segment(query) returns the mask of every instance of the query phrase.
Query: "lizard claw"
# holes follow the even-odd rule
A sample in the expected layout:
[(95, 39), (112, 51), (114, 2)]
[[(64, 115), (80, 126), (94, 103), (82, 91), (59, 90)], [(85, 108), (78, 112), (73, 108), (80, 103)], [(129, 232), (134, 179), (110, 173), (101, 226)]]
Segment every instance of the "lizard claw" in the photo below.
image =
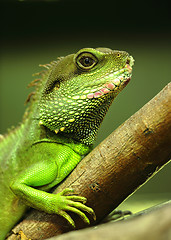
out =
[(66, 214), (66, 211), (70, 211), (75, 213), (82, 218), (82, 219), (86, 224), (90, 224), (90, 221), (84, 212), (86, 212), (92, 215), (93, 219), (96, 220), (96, 216), (92, 208), (86, 206), (85, 204), (87, 200), (85, 197), (74, 195), (67, 195), (69, 194), (73, 194), (73, 189), (72, 189), (66, 188), (68, 189), (65, 189), (57, 195), (58, 195), (58, 197), (62, 198), (62, 206), (60, 206), (60, 208), (57, 213), (58, 215), (63, 216), (75, 229), (75, 224), (73, 220), (67, 212)]

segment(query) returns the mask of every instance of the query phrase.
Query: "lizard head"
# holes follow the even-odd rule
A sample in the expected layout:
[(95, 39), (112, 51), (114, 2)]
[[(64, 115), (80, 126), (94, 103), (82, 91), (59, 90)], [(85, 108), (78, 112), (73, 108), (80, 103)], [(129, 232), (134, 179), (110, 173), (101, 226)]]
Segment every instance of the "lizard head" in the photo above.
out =
[(68, 135), (74, 139), (88, 145), (92, 144), (95, 138), (100, 125), (107, 111), (113, 100), (118, 94), (127, 84), (131, 78), (132, 68), (134, 62), (133, 57), (124, 51), (116, 51), (106, 48), (83, 48), (75, 54), (72, 54), (62, 58), (53, 65), (48, 72), (47, 79), (42, 94), (39, 105), (39, 114), (40, 124), (45, 126), (51, 131)]

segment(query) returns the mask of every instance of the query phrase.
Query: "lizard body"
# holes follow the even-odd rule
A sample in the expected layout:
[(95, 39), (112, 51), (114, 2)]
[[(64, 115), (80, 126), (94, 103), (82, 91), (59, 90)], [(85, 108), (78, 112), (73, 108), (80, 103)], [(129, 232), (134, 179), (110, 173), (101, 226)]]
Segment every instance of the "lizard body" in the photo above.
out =
[(43, 66), (48, 69), (39, 73), (40, 79), (33, 81), (31, 85), (36, 85), (36, 91), (28, 100), (30, 105), (26, 110), (23, 121), (20, 126), (0, 138), (0, 200), (1, 204), (0, 211), (0, 240), (4, 240), (6, 235), (16, 223), (24, 214), (28, 207), (32, 207), (48, 213), (55, 213), (64, 217), (70, 224), (74, 226), (74, 222), (66, 211), (72, 211), (79, 215), (85, 222), (89, 223), (89, 219), (84, 212), (87, 212), (95, 217), (94, 211), (83, 203), (87, 200), (83, 197), (74, 195), (70, 195), (71, 190), (65, 189), (62, 193), (54, 194), (47, 192), (53, 187), (61, 182), (76, 166), (81, 161), (82, 157), (90, 152), (98, 130), (101, 123), (107, 111), (113, 100), (118, 94), (127, 84), (131, 78), (132, 68), (134, 60), (129, 54), (123, 51), (115, 51), (105, 48), (83, 48), (75, 54), (74, 53)]

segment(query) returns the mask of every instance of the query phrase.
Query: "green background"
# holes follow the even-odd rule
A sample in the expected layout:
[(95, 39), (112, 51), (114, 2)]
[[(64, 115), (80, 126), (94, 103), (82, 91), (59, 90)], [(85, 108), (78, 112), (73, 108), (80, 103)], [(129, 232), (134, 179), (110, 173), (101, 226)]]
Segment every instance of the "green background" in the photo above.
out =
[[(125, 50), (131, 54), (135, 59), (135, 63), (132, 80), (129, 84), (117, 98), (110, 109), (105, 119), (99, 132), (96, 144), (100, 142), (112, 132), (116, 128), (138, 110), (153, 97), (170, 81), (171, 57), (171, 31), (169, 5), (166, 1), (159, 2), (153, 1), (95, 1), (91, 0), (83, 1), (62, 0), (60, 1), (29, 1), (15, 2), (15, 1), (0, 3), (1, 13), (1, 37), (0, 74), (0, 132), (5, 133), (7, 128), (17, 125), (21, 120), (25, 108), (24, 103), (31, 89), (25, 87), (33, 80), (32, 73), (40, 72), (39, 64), (47, 63), (55, 59), (59, 56), (64, 56), (71, 53), (76, 52), (83, 47), (108, 47), (114, 49)], [(143, 209), (156, 203), (162, 202), (171, 198), (171, 164), (169, 164), (156, 175), (132, 196), (122, 205), (122, 209), (127, 208), (131, 206), (131, 210)]]

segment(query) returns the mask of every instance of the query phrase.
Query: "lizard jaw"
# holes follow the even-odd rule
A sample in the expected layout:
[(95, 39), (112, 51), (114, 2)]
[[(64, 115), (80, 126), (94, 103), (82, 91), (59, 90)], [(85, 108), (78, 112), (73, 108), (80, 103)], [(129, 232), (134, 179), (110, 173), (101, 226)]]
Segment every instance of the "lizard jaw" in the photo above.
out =
[[(103, 87), (92, 93), (87, 94), (87, 98), (90, 99), (94, 98), (98, 98), (104, 95), (110, 93), (108, 92), (113, 92), (117, 91), (120, 87), (125, 87), (127, 85), (131, 78), (132, 68), (129, 64), (126, 64), (124, 69), (123, 69), (117, 72), (123, 72), (123, 73), (109, 82), (104, 84)], [(114, 73), (112, 72), (105, 77), (109, 78), (114, 77)], [(125, 73), (126, 71), (126, 75)]]

